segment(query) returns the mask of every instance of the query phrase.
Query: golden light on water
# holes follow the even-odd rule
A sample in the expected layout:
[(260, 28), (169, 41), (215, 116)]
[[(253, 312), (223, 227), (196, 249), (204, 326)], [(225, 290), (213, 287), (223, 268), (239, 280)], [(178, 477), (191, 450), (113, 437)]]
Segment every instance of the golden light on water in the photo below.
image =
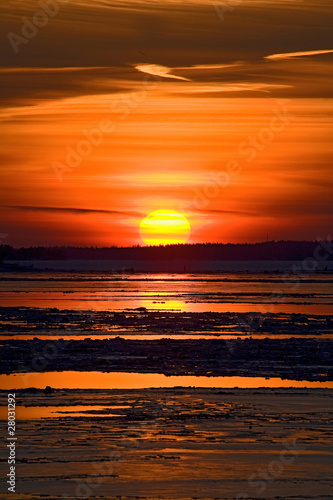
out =
[(140, 222), (140, 236), (143, 242), (148, 245), (161, 245), (182, 243), (186, 243), (190, 237), (191, 228), (189, 223), (185, 216), (175, 211), (169, 210), (157, 210), (152, 212)]
[[(89, 372), (67, 371), (62, 372), (53, 372), (14, 374), (8, 375), (4, 374), (0, 375), (0, 379), (1, 387), (5, 390), (9, 390), (14, 386), (16, 389), (30, 387), (44, 388), (48, 385), (55, 389), (111, 389), (115, 388), (120, 389), (145, 389), (151, 387), (172, 387), (176, 386), (191, 387), (246, 388), (272, 387), (277, 388), (285, 387), (314, 388), (333, 388), (333, 381), (325, 381), (283, 380), (281, 378), (273, 377), (268, 379), (264, 377), (241, 377), (243, 376), (212, 377), (187, 375), (179, 376), (168, 376), (156, 373), (136, 373), (118, 372), (106, 373), (93, 371)], [(6, 418), (6, 412), (0, 412), (0, 420)]]

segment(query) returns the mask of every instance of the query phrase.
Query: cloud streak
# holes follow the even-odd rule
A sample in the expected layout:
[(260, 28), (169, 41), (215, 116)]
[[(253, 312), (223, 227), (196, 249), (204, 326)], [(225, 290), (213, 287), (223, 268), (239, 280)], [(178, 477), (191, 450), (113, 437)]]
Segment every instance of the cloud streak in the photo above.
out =
[(55, 212), (68, 213), (80, 215), (89, 214), (102, 214), (118, 216), (128, 216), (143, 217), (144, 215), (138, 212), (132, 211), (105, 210), (101, 209), (86, 209), (82, 208), (60, 207), (32, 206), (10, 205), (6, 207), (9, 208), (23, 211), (46, 212)]
[(0, 73), (4, 74), (19, 73), (57, 73), (70, 72), (85, 71), (99, 70), (110, 69), (110, 67), (100, 66), (94, 66), (78, 67), (72, 66), (70, 67), (4, 67), (0, 68)]
[(266, 59), (272, 60), (289, 59), (297, 57), (301, 57), (314, 56), (324, 54), (333, 53), (333, 49), (328, 49), (326, 50), (320, 50), (304, 51), (294, 52), (282, 53), (274, 54), (267, 56), (263, 57)]
[(191, 96), (196, 95), (206, 95), (223, 93), (248, 92), (258, 92), (270, 94), (275, 90), (288, 89), (292, 88), (292, 85), (278, 84), (272, 84), (261, 82), (246, 83), (238, 82), (233, 82), (231, 83), (193, 83), (191, 87), (187, 86), (181, 88), (177, 87), (173, 87), (167, 90), (171, 93), (169, 94), (175, 93), (174, 94)]
[(154, 64), (139, 64), (134, 67), (138, 70), (138, 71), (152, 75), (157, 76), (164, 78), (179, 79), (177, 80), (191, 81), (187, 78), (183, 77), (172, 74), (173, 68), (170, 68), (165, 66)]
[(217, 63), (215, 64), (198, 64), (190, 66), (183, 66), (175, 68), (176, 69), (200, 70), (213, 70), (220, 69), (237, 67), (242, 65), (244, 63), (237, 62), (236, 63), (228, 64)]
[(237, 210), (209, 209), (211, 210), (203, 209), (198, 209), (192, 208), (191, 211), (204, 215), (211, 216), (215, 216), (213, 215), (219, 216), (224, 214), (229, 215), (247, 216), (254, 217), (258, 217), (261, 215), (260, 214), (252, 212)]

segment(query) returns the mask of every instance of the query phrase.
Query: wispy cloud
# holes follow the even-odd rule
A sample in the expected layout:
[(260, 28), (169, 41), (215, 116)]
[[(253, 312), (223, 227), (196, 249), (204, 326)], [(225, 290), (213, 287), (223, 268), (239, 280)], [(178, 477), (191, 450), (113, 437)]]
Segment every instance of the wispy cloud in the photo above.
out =
[(164, 78), (168, 78), (181, 80), (190, 81), (188, 78), (183, 77), (175, 75), (171, 73), (171, 72), (175, 69), (164, 66), (155, 64), (139, 64), (134, 67), (138, 70), (138, 71), (149, 74), (157, 76)]
[(168, 78), (181, 80), (188, 81), (192, 81), (191, 79), (181, 76), (173, 74), (174, 72), (179, 70), (196, 71), (213, 71), (221, 69), (238, 67), (244, 63), (236, 62), (235, 63), (227, 64), (220, 63), (212, 64), (199, 64), (188, 66), (180, 66), (171, 68), (166, 66), (154, 64), (149, 64), (147, 63), (135, 65), (135, 69), (141, 72), (157, 76), (164, 78)]
[(4, 67), (0, 68), (0, 73), (6, 74), (9, 73), (57, 73), (83, 71), (87, 71), (105, 69), (109, 69), (109, 67), (99, 66), (76, 67), (70, 66), (72, 67)]
[(235, 82), (233, 83), (221, 83), (217, 84), (213, 83), (197, 83), (187, 86), (181, 88), (171, 87), (167, 89), (169, 93), (189, 95), (201, 95), (205, 94), (207, 95), (220, 93), (249, 92), (257, 92), (270, 93), (275, 90), (292, 88), (292, 85), (262, 83), (241, 83)]
[(312, 56), (330, 53), (333, 53), (333, 49), (329, 49), (327, 50), (319, 50), (305, 51), (293, 52), (274, 54), (267, 56), (265, 56), (265, 59), (275, 60), (284, 59), (288, 59), (297, 57), (301, 57)]
[(260, 216), (260, 214), (252, 212), (243, 211), (235, 210), (231, 210), (207, 209), (191, 209), (191, 211), (199, 213), (203, 215), (212, 216), (217, 215), (215, 216), (219, 216), (225, 214), (230, 215), (247, 216), (256, 217)]
[(200, 70), (211, 70), (229, 68), (236, 67), (241, 65), (244, 63), (238, 62), (234, 62), (236, 63), (228, 64), (224, 64), (220, 63), (214, 64), (200, 64), (189, 66), (183, 66), (175, 68), (176, 69)]
[(76, 208), (66, 207), (57, 207), (35, 206), (28, 206), (14, 205), (12, 206), (7, 206), (7, 208), (10, 208), (23, 211), (48, 212), (57, 212), (77, 214), (102, 214), (118, 216), (128, 216), (143, 217), (144, 215), (138, 212), (132, 211), (122, 211), (112, 210), (92, 209)]

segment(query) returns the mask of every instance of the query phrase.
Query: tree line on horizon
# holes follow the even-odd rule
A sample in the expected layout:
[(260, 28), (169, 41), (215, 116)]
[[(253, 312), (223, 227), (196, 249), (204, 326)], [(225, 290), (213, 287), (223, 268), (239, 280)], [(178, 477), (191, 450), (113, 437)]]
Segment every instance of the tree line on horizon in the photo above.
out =
[[(144, 246), (118, 247), (114, 246), (104, 247), (44, 246), (15, 248), (9, 245), (0, 245), (0, 261), (7, 260), (146, 260), (151, 259), (155, 260), (184, 259), (209, 260), (300, 260), (313, 257), (318, 246), (318, 241), (295, 241), (283, 240), (281, 241), (271, 241), (259, 243), (207, 243), (185, 244), (175, 244), (155, 246)], [(333, 257), (331, 253), (328, 259), (332, 261)]]

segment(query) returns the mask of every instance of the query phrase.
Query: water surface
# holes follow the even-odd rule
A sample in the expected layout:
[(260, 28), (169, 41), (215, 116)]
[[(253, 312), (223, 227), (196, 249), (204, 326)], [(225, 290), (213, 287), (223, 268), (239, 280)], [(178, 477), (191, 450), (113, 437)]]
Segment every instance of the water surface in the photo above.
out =
[(0, 375), (0, 382), (1, 388), (10, 390), (31, 387), (43, 389), (48, 385), (56, 389), (130, 389), (163, 388), (179, 386), (187, 387), (228, 388), (258, 388), (262, 387), (273, 388), (285, 387), (304, 388), (333, 388), (333, 382), (326, 381), (322, 382), (297, 381), (278, 378), (250, 377), (240, 377), (236, 376), (226, 377), (184, 376), (166, 376), (162, 374), (150, 373), (138, 373), (116, 372), (108, 373), (92, 372), (65, 371), (61, 372), (26, 373), (22, 374)]
[(235, 312), (284, 313), (333, 314), (333, 278), (324, 274), (306, 274), (299, 276), (294, 274), (258, 273), (225, 273), (192, 275), (188, 274), (161, 274), (117, 275), (97, 272), (63, 273), (2, 273), (2, 280), (0, 284), (0, 302), (2, 306), (54, 307), (61, 309), (92, 310), (123, 310), (127, 308), (145, 307), (154, 310), (175, 310), (193, 312)]

